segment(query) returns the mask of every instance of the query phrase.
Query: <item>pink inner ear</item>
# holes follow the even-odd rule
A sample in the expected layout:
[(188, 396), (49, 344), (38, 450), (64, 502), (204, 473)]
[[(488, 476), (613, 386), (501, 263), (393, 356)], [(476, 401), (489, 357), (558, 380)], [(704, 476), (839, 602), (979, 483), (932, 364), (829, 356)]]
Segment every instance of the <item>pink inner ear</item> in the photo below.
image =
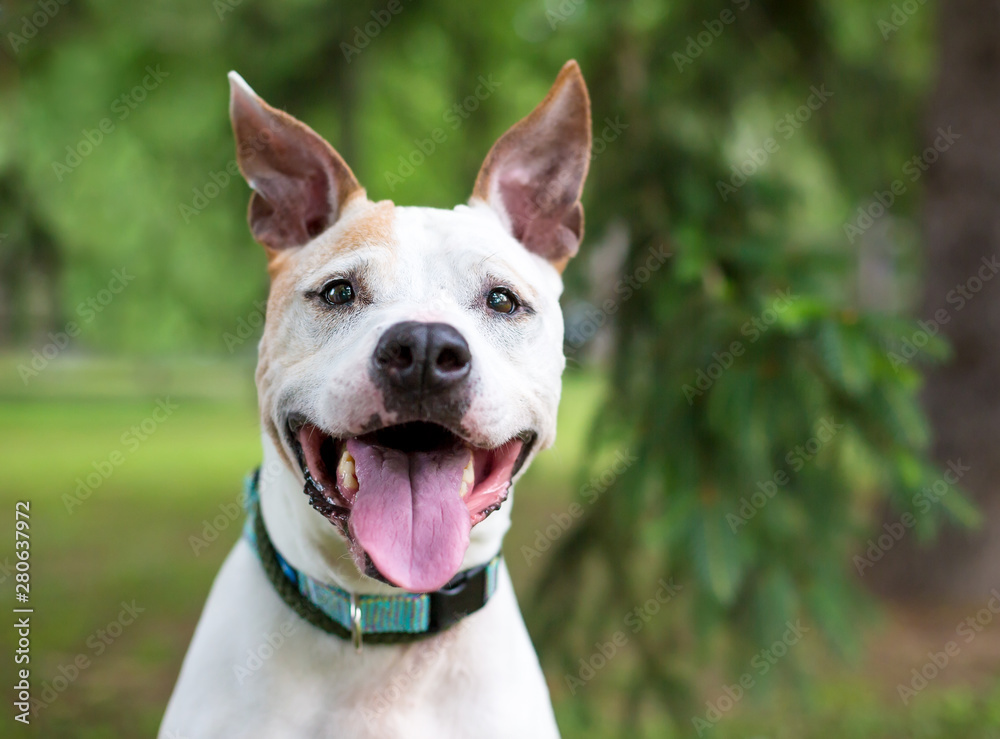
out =
[(499, 174), (497, 187), (503, 207), (510, 220), (512, 235), (531, 251), (549, 260), (556, 260), (575, 255), (578, 250), (582, 221), (582, 209), (575, 205), (582, 179), (571, 169), (561, 169), (557, 160), (540, 160), (536, 167), (518, 166), (506, 168)]
[(505, 171), (497, 177), (496, 194), (503, 205), (503, 209), (509, 220), (512, 234), (518, 241), (523, 240), (528, 222), (535, 215), (537, 208), (532, 202), (532, 195), (530, 187), (531, 174), (526, 167), (515, 167)]
[(231, 113), (240, 169), (254, 190), (249, 211), (250, 226), (255, 238), (269, 248), (276, 250), (304, 245), (323, 232), (337, 219), (340, 209), (349, 197), (361, 189), (353, 174), (335, 150), (311, 129), (291, 116), (268, 105), (254, 93), (238, 75), (231, 73)]
[(529, 250), (558, 264), (577, 252), (583, 229), (583, 212), (579, 199), (589, 164), (591, 136), (589, 99), (578, 65), (571, 61), (564, 66), (548, 95), (531, 114), (516, 124), (495, 143), (481, 169), (473, 194), (491, 205), (509, 225), (512, 235)]
[(259, 240), (273, 248), (280, 248), (285, 245), (298, 245), (306, 243), (320, 234), (329, 226), (336, 214), (332, 212), (331, 191), (336, 186), (328, 183), (328, 176), (321, 169), (314, 169), (310, 172), (293, 175), (271, 174), (257, 178), (252, 185), (261, 198), (256, 198), (250, 213), (250, 223), (252, 231)]

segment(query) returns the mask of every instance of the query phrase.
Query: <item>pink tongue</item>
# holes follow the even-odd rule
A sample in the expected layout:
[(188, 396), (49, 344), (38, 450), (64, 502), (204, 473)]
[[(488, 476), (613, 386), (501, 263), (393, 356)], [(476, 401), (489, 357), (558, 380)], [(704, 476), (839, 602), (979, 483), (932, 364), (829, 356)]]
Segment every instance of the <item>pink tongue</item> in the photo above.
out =
[(353, 439), (346, 442), (347, 448), (354, 460), (359, 489), (349, 521), (351, 532), (383, 576), (399, 587), (412, 592), (428, 592), (442, 588), (458, 571), (468, 546), (471, 523), (469, 510), (459, 494), (463, 472), (471, 453), (466, 449), (409, 453), (375, 446)]

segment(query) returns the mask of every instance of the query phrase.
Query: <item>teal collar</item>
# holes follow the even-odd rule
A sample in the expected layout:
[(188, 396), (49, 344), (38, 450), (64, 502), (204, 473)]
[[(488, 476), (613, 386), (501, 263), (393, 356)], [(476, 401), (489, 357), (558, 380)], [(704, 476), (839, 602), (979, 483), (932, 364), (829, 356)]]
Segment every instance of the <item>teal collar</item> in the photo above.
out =
[(296, 569), (279, 554), (270, 539), (260, 512), (258, 485), (259, 469), (246, 478), (244, 503), (248, 514), (243, 535), (257, 554), (270, 581), (284, 601), (302, 618), (322, 630), (351, 641), (359, 651), (363, 641), (386, 644), (411, 642), (443, 631), (486, 604), (495, 591), (502, 555), (498, 554), (486, 564), (458, 573), (443, 589), (430, 593), (401, 593), (397, 595), (358, 595), (315, 579)]

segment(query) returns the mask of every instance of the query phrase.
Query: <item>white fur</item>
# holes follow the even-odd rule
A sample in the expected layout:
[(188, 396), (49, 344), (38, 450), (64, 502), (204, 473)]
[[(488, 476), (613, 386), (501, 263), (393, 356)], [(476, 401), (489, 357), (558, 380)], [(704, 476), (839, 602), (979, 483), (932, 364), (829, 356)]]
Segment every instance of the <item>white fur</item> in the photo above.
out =
[[(487, 205), (460, 206), (451, 211), (422, 208), (394, 208), (390, 244), (376, 239), (360, 248), (336, 250), (340, 238), (377, 206), (363, 199), (351, 203), (332, 228), (290, 256), (288, 285), (269, 302), (258, 380), (262, 419), (279, 429), (290, 411), (308, 412), (312, 421), (338, 437), (355, 434), (372, 413), (388, 416), (365, 370), (382, 330), (400, 320), (446, 321), (459, 330), (470, 344), (475, 395), (463, 421), (472, 442), (483, 447), (497, 445), (528, 428), (538, 433), (537, 450), (553, 443), (562, 368), (561, 280), (555, 268), (517, 243)], [(546, 738), (558, 736), (545, 682), (519, 612), (507, 571), (502, 569), (496, 594), (485, 607), (443, 634), (405, 646), (367, 646), (357, 655), (350, 644), (304, 623), (280, 600), (248, 545), (241, 541), (229, 556), (212, 589), (160, 729), (160, 739), (239, 737), (449, 737)], [(360, 574), (336, 528), (311, 508), (303, 491), (303, 479), (284, 438), (280, 449), (265, 431), (260, 491), (262, 514), (277, 550), (301, 572), (357, 593), (389, 593), (395, 589)], [(360, 262), (376, 278), (371, 302), (348, 322), (318, 311), (301, 296)], [(510, 500), (473, 529), (463, 569), (488, 561), (499, 549), (510, 522)], [(528, 298), (536, 313), (514, 325), (481, 304), (493, 276)], [(283, 633), (283, 643), (271, 649), (265, 636)], [(271, 651), (258, 668), (247, 675), (248, 664)]]

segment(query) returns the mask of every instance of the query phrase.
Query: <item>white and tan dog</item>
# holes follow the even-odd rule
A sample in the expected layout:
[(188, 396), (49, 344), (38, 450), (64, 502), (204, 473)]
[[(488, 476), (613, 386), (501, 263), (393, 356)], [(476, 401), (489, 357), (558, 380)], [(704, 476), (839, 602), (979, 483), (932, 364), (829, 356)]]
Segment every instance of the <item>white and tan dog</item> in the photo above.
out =
[[(236, 73), (231, 73), (231, 114), (241, 170), (254, 191), (249, 206), (250, 231), (268, 252), (271, 287), (257, 373), (264, 455), (259, 484), (260, 519), (291, 576), (326, 584), (350, 597), (351, 628), (362, 628), (354, 599), (447, 593), (457, 574), (494, 562), (510, 520), (509, 489), (537, 451), (553, 444), (563, 365), (560, 272), (579, 247), (584, 219), (579, 199), (590, 159), (591, 127), (588, 95), (578, 65), (567, 62), (543, 103), (498, 140), (486, 158), (468, 204), (447, 210), (372, 202), (338, 153), (309, 127), (264, 103)], [(353, 643), (302, 619), (283, 597), (251, 536), (238, 542), (214, 583), (161, 727), (160, 738), (281, 737), (555, 737), (558, 733), (544, 680), (502, 561), (493, 573), (493, 594), (452, 627), (401, 644)]]

